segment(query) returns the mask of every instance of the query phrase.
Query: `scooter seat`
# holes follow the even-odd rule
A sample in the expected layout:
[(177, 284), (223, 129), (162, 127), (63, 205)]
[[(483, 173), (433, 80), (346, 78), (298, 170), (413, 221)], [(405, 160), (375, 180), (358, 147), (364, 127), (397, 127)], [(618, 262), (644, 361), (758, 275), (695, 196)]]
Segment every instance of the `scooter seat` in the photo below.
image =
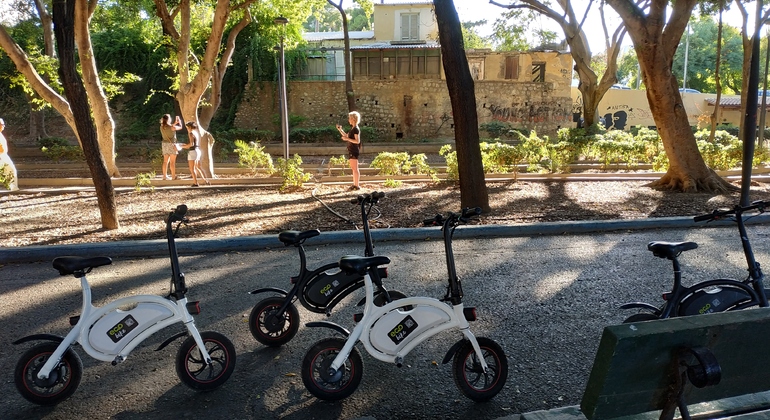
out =
[(60, 275), (68, 275), (88, 269), (106, 265), (110, 265), (112, 263), (112, 259), (108, 257), (92, 257), (65, 256), (61, 257), (58, 257), (53, 260), (53, 268), (59, 271)]
[(349, 255), (348, 256), (344, 256), (340, 259), (339, 264), (341, 270), (348, 274), (356, 273), (360, 275), (364, 275), (368, 268), (389, 264), (391, 260), (385, 256), (379, 256), (365, 257)]
[(679, 255), (682, 251), (692, 250), (698, 247), (697, 243), (693, 242), (671, 242), (653, 241), (648, 244), (648, 248), (653, 254), (655, 256), (662, 258), (672, 259)]
[(306, 239), (320, 235), (320, 231), (317, 229), (311, 229), (313, 230), (299, 231), (291, 230), (283, 231), (279, 233), (279, 240), (287, 246), (291, 245), (295, 245)]

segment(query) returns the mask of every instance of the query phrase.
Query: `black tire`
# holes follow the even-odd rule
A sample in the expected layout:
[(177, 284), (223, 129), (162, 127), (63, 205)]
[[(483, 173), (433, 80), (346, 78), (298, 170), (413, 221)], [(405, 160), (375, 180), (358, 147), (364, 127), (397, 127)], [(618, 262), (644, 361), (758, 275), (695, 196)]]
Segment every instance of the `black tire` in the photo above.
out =
[(338, 377), (330, 377), (328, 370), (331, 364), (344, 345), (346, 341), (340, 338), (327, 338), (316, 343), (306, 354), (302, 363), (302, 379), (307, 390), (316, 397), (323, 400), (334, 401), (343, 399), (351, 395), (360, 383), (363, 373), (363, 362), (359, 352), (354, 346), (344, 365), (340, 368)]
[(506, 383), (508, 372), (508, 366), (507, 359), (502, 348), (493, 340), (483, 337), (478, 337), (477, 340), (484, 358), (488, 366), (488, 370), (485, 374), (470, 341), (466, 339), (454, 356), (452, 371), (455, 383), (462, 393), (472, 400), (479, 402), (488, 401), (500, 392)]
[(17, 389), (24, 398), (33, 403), (41, 405), (53, 405), (71, 396), (76, 390), (82, 378), (83, 367), (81, 359), (72, 348), (66, 350), (59, 363), (51, 372), (48, 379), (44, 380), (38, 379), (36, 374), (58, 347), (58, 343), (47, 342), (36, 345), (25, 352), (17, 363), (14, 374), (14, 381)]
[(190, 336), (182, 344), (177, 354), (176, 361), (176, 372), (181, 381), (192, 389), (205, 391), (214, 389), (225, 383), (229, 378), (234, 370), (236, 361), (236, 354), (234, 346), (228, 338), (217, 332), (207, 331), (201, 333), (201, 337), (211, 358), (211, 364), (207, 364), (203, 359), (194, 338)]
[(286, 298), (282, 297), (269, 297), (257, 303), (251, 312), (249, 319), (249, 324), (250, 330), (254, 338), (259, 342), (267, 346), (274, 347), (280, 346), (290, 341), (296, 334), (299, 328), (300, 319), (298, 309), (292, 304), (289, 305), (282, 317), (276, 317), (275, 314), (284, 303)]
[(630, 316), (623, 321), (624, 324), (628, 323), (632, 323), (641, 322), (660, 319), (658, 316), (651, 313), (638, 313)]

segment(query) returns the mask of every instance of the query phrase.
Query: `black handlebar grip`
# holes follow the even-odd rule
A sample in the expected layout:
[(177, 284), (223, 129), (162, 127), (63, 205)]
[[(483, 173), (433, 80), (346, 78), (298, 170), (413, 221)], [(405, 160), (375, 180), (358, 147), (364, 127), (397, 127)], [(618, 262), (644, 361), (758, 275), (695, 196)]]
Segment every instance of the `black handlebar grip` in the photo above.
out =
[(383, 192), (378, 192), (376, 191), (371, 194), (372, 199), (375, 201), (385, 197), (385, 193)]
[(709, 214), (705, 215), (695, 216), (693, 219), (694, 222), (699, 222), (713, 219), (714, 217), (714, 215), (712, 214)]

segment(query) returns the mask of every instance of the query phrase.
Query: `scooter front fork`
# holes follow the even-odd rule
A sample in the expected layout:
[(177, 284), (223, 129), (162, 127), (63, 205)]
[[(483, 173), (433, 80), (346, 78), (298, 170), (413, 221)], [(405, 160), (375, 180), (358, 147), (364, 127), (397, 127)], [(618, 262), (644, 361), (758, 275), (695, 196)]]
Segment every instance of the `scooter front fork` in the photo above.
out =
[(487, 373), (488, 369), (488, 366), (486, 362), (477, 340), (469, 328), (462, 328), (461, 331), (466, 338), (470, 341), (475, 352), (483, 369), (484, 373)]
[(198, 330), (193, 321), (185, 324), (188, 330), (188, 331), (195, 341), (201, 354), (202, 359), (205, 360), (207, 365), (210, 365), (212, 362), (211, 357), (207, 350), (200, 334)]

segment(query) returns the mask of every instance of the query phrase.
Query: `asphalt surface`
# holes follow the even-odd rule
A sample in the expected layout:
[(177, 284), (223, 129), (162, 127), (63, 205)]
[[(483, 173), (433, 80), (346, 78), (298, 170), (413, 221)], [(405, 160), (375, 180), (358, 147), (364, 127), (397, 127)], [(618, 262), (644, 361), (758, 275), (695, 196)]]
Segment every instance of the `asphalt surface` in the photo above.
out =
[[(295, 339), (280, 348), (268, 348), (253, 340), (246, 321), (252, 308), (262, 297), (246, 293), (260, 287), (289, 287), (289, 277), (298, 273), (296, 249), (283, 247), (274, 236), (215, 240), (180, 240), (178, 244), (191, 300), (201, 299), (202, 313), (195, 317), (199, 329), (222, 332), (234, 343), (238, 357), (235, 373), (221, 388), (202, 394), (189, 389), (176, 377), (174, 362), (180, 340), (157, 352), (153, 349), (181, 328), (173, 326), (151, 337), (118, 366), (96, 361), (77, 348), (85, 366), (82, 382), (73, 396), (54, 407), (39, 407), (24, 400), (13, 386), (13, 366), (31, 343), (14, 346), (9, 343), (31, 333), (67, 334), (69, 317), (80, 312), (81, 297), (78, 279), (59, 276), (49, 263), (55, 255), (112, 255), (113, 265), (97, 268), (89, 275), (95, 306), (132, 294), (166, 294), (170, 271), (165, 241), (0, 249), (0, 335), (7, 345), (0, 347), (0, 364), (6, 372), (0, 384), (0, 419), (39, 419), (107, 418), (122, 419), (173, 418), (272, 419), (391, 419), (414, 418), (447, 419), (516, 419), (518, 413), (579, 404), (604, 326), (621, 322), (628, 314), (617, 309), (620, 304), (634, 299), (657, 303), (672, 279), (670, 262), (653, 257), (645, 247), (652, 240), (693, 240), (701, 245), (681, 258), (685, 283), (716, 277), (746, 277), (746, 267), (736, 227), (694, 226), (689, 217), (632, 221), (458, 228), (454, 247), (458, 273), (463, 282), (466, 306), (477, 306), (479, 320), (470, 325), (474, 334), (497, 340), (508, 356), (509, 372), (506, 388), (490, 402), (479, 404), (465, 398), (453, 384), (451, 366), (440, 364), (446, 352), (461, 337), (454, 331), (443, 332), (409, 353), (402, 369), (373, 359), (360, 347), (364, 363), (363, 381), (354, 394), (341, 402), (320, 402), (305, 390), (299, 373), (303, 356), (315, 341), (335, 335), (331, 330), (301, 327)], [(391, 257), (387, 286), (411, 296), (443, 297), (447, 274), (439, 228), (374, 230), (375, 253)], [(329, 232), (305, 243), (311, 268), (335, 260), (342, 255), (363, 253), (361, 232)], [(766, 218), (749, 228), (758, 261), (768, 261), (767, 243), (770, 230)], [(363, 293), (355, 293), (335, 309), (329, 319), (352, 329), (354, 306)], [(298, 307), (302, 323), (327, 318)]]

